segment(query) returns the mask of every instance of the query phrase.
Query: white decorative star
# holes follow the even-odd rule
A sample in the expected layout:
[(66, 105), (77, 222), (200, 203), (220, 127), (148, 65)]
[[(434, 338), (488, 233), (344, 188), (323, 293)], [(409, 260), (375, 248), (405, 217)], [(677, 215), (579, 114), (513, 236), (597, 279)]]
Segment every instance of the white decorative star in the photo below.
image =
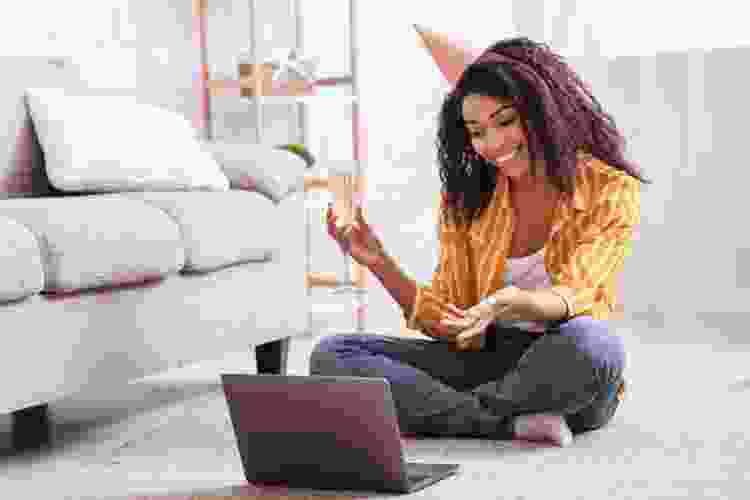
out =
[(303, 80), (307, 82), (314, 82), (315, 78), (314, 73), (314, 68), (315, 62), (310, 58), (300, 57), (296, 49), (292, 48), (285, 55), (278, 59), (271, 61), (272, 66), (274, 69), (272, 77), (273, 81)]

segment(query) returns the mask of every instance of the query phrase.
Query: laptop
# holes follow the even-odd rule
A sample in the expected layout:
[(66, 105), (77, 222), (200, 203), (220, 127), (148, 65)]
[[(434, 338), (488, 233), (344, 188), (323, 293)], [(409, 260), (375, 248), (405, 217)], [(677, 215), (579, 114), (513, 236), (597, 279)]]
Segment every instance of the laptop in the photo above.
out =
[(389, 382), (384, 378), (344, 376), (253, 374), (221, 374), (222, 384), (246, 478), (250, 483), (283, 483), (289, 487), (326, 490), (346, 490), (403, 493), (415, 492), (458, 472), (459, 464), (406, 462)]

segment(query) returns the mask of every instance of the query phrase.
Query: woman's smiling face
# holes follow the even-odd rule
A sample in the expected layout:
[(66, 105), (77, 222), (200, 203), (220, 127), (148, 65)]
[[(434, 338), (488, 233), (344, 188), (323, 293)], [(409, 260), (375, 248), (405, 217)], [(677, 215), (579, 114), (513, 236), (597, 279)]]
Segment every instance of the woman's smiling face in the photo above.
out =
[(513, 106), (511, 99), (502, 99), (476, 94), (469, 94), (462, 101), (462, 116), (473, 148), (481, 157), (495, 166), (501, 174), (509, 178), (514, 192), (534, 192), (547, 189), (551, 186), (545, 173), (544, 160), (537, 161), (540, 177), (534, 177), (531, 167), (527, 138), (522, 126), (521, 115)]
[(529, 166), (525, 134), (521, 125), (520, 115), (509, 99), (502, 99), (474, 94), (469, 94), (463, 99), (462, 108), (463, 119), (474, 150), (485, 160), (496, 165), (502, 174), (512, 178), (516, 178), (528, 174)]

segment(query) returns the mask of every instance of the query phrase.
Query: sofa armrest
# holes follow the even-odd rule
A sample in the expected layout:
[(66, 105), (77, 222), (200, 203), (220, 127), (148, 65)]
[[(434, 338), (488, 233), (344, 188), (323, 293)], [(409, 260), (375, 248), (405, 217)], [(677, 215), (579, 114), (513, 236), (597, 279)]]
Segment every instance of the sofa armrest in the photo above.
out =
[(292, 193), (303, 190), (306, 164), (305, 160), (292, 152), (278, 149), (266, 144), (251, 144), (201, 140), (202, 146), (212, 154), (229, 180), (231, 189), (255, 191), (265, 196), (277, 204)]
[(45, 279), (43, 259), (36, 237), (27, 227), (14, 219), (0, 215), (0, 278), (0, 304), (24, 298), (43, 291)]

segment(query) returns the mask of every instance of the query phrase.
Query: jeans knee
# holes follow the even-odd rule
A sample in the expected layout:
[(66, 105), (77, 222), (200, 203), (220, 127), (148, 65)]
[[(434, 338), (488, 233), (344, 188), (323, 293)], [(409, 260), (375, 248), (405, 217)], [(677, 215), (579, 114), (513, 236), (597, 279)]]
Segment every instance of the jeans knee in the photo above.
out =
[(313, 353), (318, 352), (324, 352), (328, 353), (335, 352), (341, 348), (345, 339), (351, 335), (333, 334), (320, 338), (313, 350)]
[(573, 339), (576, 347), (590, 358), (597, 368), (607, 368), (621, 371), (625, 369), (626, 356), (624, 344), (620, 336), (615, 333), (607, 320), (595, 320), (589, 316), (580, 316), (563, 323), (559, 328), (559, 334)]
[(311, 353), (309, 361), (311, 373), (320, 371), (321, 366), (326, 365), (333, 359), (337, 358), (341, 352), (347, 349), (351, 349), (353, 343), (358, 339), (358, 335), (344, 334), (333, 334), (324, 337), (318, 341)]

